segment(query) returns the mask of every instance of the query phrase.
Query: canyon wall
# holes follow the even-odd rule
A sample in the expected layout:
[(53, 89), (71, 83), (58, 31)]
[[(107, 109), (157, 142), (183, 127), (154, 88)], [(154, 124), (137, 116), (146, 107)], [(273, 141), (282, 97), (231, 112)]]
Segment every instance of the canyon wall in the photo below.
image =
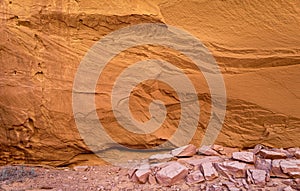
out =
[[(287, 1), (273, 0), (268, 1), (248, 0), (162, 0), (146, 1), (48, 0), (43, 1), (29, 0), (2, 0), (0, 6), (0, 124), (0, 164), (15, 163), (24, 163), (46, 164), (57, 166), (84, 163), (92, 164), (104, 162), (92, 153), (85, 144), (76, 126), (72, 108), (72, 91), (74, 79), (78, 68), (87, 51), (98, 41), (111, 32), (130, 26), (143, 23), (163, 23), (186, 31), (200, 40), (212, 54), (222, 73), (226, 90), (227, 104), (225, 117), (222, 129), (215, 143), (226, 146), (244, 148), (260, 144), (275, 147), (300, 147), (300, 35), (299, 31), (300, 17), (300, 2), (296, 0)], [(95, 102), (99, 119), (109, 130), (116, 140), (123, 145), (134, 148), (148, 148), (169, 139), (180, 121), (180, 103), (174, 91), (165, 84), (158, 81), (148, 81), (140, 85), (133, 91), (130, 105), (133, 116), (143, 122), (149, 119), (149, 101), (155, 98), (163, 100), (172, 119), (165, 124), (164, 131), (157, 131), (148, 136), (135, 137), (115, 127), (119, 125), (113, 116), (108, 97), (103, 96), (113, 85), (112, 76), (116, 76), (120, 73), (119, 69), (131, 63), (152, 58), (162, 59), (182, 68), (193, 63), (189, 59), (172, 49), (160, 46), (145, 45), (133, 47), (124, 51), (110, 62), (113, 67), (99, 78), (95, 98)], [(211, 97), (207, 83), (200, 72), (191, 67), (184, 70), (195, 85), (200, 105), (200, 113), (197, 131), (191, 142), (200, 145), (211, 115)]]

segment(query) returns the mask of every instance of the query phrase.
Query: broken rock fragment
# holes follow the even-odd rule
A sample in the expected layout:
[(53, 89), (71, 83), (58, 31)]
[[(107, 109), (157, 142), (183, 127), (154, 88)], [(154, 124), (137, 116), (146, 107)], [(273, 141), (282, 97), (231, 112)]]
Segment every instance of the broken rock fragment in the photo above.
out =
[(275, 159), (277, 160), (272, 160), (271, 175), (271, 176), (281, 178), (288, 178), (288, 175), (284, 174), (281, 168), (280, 164), (282, 160), (283, 159)]
[(157, 183), (156, 179), (154, 175), (150, 174), (148, 178), (148, 180), (149, 184), (153, 185)]
[(289, 175), (290, 177), (295, 178), (300, 178), (300, 160), (283, 160), (280, 162), (280, 166), (283, 172), (284, 173)]
[(150, 176), (151, 170), (148, 168), (144, 168), (146, 169), (138, 169), (135, 173), (135, 175), (137, 179), (140, 183), (146, 183), (148, 180), (149, 174)]
[(176, 157), (190, 157), (196, 154), (197, 150), (196, 146), (192, 145), (194, 144), (191, 144), (181, 147), (175, 149), (171, 151), (171, 154)]
[(159, 184), (167, 186), (170, 186), (181, 180), (182, 180), (186, 177), (188, 173), (188, 169), (184, 166), (177, 162), (170, 162), (170, 163), (156, 173), (156, 178)]
[(265, 159), (258, 157), (256, 157), (255, 163), (255, 167), (256, 169), (265, 170), (269, 172), (271, 171), (272, 160), (270, 159)]
[(220, 154), (211, 147), (213, 146), (207, 146), (205, 145), (203, 146), (198, 149), (198, 153), (202, 155), (211, 156), (220, 156)]
[(235, 178), (239, 178), (246, 177), (246, 168), (247, 164), (241, 162), (235, 161), (226, 161), (222, 163), (215, 163), (215, 166), (218, 172), (223, 175), (223, 176), (228, 177), (229, 175), (235, 177)]
[(270, 177), (268, 172), (264, 170), (254, 169), (248, 169), (247, 172), (247, 181), (248, 179), (249, 183), (251, 183), (262, 186), (266, 185), (266, 182), (270, 180)]
[(186, 180), (188, 184), (192, 184), (199, 183), (205, 181), (205, 179), (203, 175), (200, 170), (197, 170), (189, 174), (186, 178)]
[(206, 180), (212, 180), (218, 177), (218, 173), (217, 172), (213, 166), (214, 165), (210, 162), (207, 162), (200, 164), (200, 169), (204, 176)]
[(299, 150), (295, 152), (294, 155), (297, 159), (300, 159), (300, 150)]
[(286, 153), (279, 151), (275, 151), (264, 149), (263, 149), (259, 151), (259, 155), (266, 159), (283, 159), (287, 158), (287, 157)]
[[(199, 158), (195, 157), (189, 158), (179, 159), (178, 162), (184, 163), (194, 166), (198, 166), (203, 163), (208, 162), (214, 163), (215, 162), (222, 162), (225, 160), (220, 157), (216, 156), (205, 156), (207, 157)], [(199, 155), (198, 157), (200, 157)]]
[(249, 163), (254, 163), (254, 156), (253, 152), (234, 152), (233, 154), (232, 152), (232, 157), (233, 159)]

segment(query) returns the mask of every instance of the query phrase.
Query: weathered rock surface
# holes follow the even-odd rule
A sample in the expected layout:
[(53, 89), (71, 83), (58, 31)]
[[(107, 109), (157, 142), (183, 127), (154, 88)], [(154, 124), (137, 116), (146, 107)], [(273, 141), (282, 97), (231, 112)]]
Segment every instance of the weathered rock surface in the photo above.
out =
[(171, 153), (173, 156), (180, 157), (188, 157), (192, 156), (196, 154), (197, 150), (196, 146), (192, 144), (191, 144), (181, 147), (175, 149), (171, 151)]
[(240, 162), (236, 161), (226, 161), (222, 163), (215, 163), (215, 166), (219, 173), (220, 173), (227, 177), (232, 176), (236, 178), (239, 178), (246, 177), (246, 168), (247, 164), (245, 163)]
[(212, 156), (220, 156), (220, 154), (215, 150), (214, 150), (212, 146), (207, 146), (205, 145), (203, 146), (198, 149), (198, 153), (203, 155)]
[[(2, 0), (0, 4), (0, 156), (0, 164), (15, 163), (24, 163), (47, 164), (55, 166), (80, 165), (104, 163), (87, 148), (75, 124), (72, 108), (72, 90), (74, 78), (79, 65), (86, 52), (100, 39), (111, 32), (124, 27), (140, 23), (165, 23), (187, 31), (202, 41), (215, 58), (222, 72), (226, 88), (227, 98), (227, 110), (223, 127), (216, 141), (220, 145), (240, 148), (253, 146), (258, 143), (275, 147), (300, 147), (299, 79), (300, 41), (299, 25), (300, 21), (299, 0), (283, 1), (272, 0), (268, 1), (247, 0), (239, 3), (235, 1), (192, 1), (188, 0), (170, 1), (163, 0), (132, 2), (114, 1), (62, 1)], [(157, 58), (182, 66), (187, 75), (195, 85), (201, 107), (198, 127), (192, 142), (199, 147), (211, 116), (211, 107), (210, 92), (205, 79), (194, 67), (184, 67), (194, 65), (191, 61), (179, 55), (176, 51), (161, 47), (144, 46), (135, 47), (125, 51), (110, 63), (114, 66), (111, 70), (104, 72), (103, 76), (111, 79), (100, 79), (96, 88), (95, 103), (100, 121), (114, 140), (123, 145), (133, 148), (148, 148), (161, 144), (170, 138), (176, 129), (180, 120), (180, 104), (174, 92), (159, 83), (151, 85), (140, 86), (132, 94), (130, 108), (134, 117), (140, 122), (145, 122), (151, 117), (149, 110), (149, 100), (160, 98), (172, 112), (167, 115), (172, 117), (163, 125), (163, 131), (156, 131), (150, 135), (139, 137), (123, 131), (118, 125), (111, 108), (110, 94), (114, 81), (110, 80), (129, 64), (141, 60)], [(111, 145), (103, 145), (102, 152), (115, 148)]]
[(148, 180), (148, 178), (151, 172), (150, 168), (147, 166), (143, 166), (141, 167), (137, 170), (136, 171), (134, 175), (136, 176), (137, 180), (141, 183), (146, 183)]
[(254, 163), (254, 156), (253, 152), (234, 152), (232, 155), (232, 157), (233, 159), (249, 163)]
[(296, 151), (294, 154), (297, 159), (300, 159), (300, 151)]
[(283, 159), (287, 158), (287, 157), (286, 153), (278, 151), (274, 151), (265, 149), (263, 149), (259, 151), (259, 153), (263, 158), (270, 159)]
[(300, 178), (300, 160), (283, 160), (280, 162), (280, 166), (283, 172), (283, 173), (287, 174), (292, 177), (295, 178)]
[(195, 166), (198, 166), (203, 163), (208, 162), (214, 163), (216, 162), (220, 162), (224, 161), (224, 159), (220, 157), (216, 156), (211, 156), (203, 157), (195, 156), (191, 158), (189, 158), (179, 159), (178, 162), (185, 163)]
[(186, 182), (189, 184), (193, 184), (198, 183), (205, 181), (205, 179), (201, 171), (199, 170), (197, 170), (189, 174), (188, 175), (186, 178)]
[(277, 160), (272, 160), (271, 171), (271, 176), (273, 176), (283, 178), (288, 178), (289, 176), (284, 173), (283, 172), (281, 168), (281, 164), (279, 164), (283, 161), (280, 159), (275, 159)]
[(213, 166), (214, 165), (210, 162), (204, 162), (206, 163), (201, 163), (200, 165), (200, 169), (203, 174), (205, 179), (210, 181), (211, 180), (212, 180), (218, 177), (218, 173), (217, 172)]
[[(156, 164), (150, 168), (150, 171), (141, 171), (140, 176), (143, 178), (139, 181), (137, 172), (142, 168), (140, 167), (135, 170), (135, 177), (130, 180), (142, 183), (146, 183), (146, 176), (148, 179), (148, 183), (152, 185), (158, 184), (171, 187), (177, 185), (184, 185), (188, 186), (187, 190), (203, 190), (207, 189), (216, 190), (258, 190), (262, 189), (269, 190), (282, 190), (285, 188), (290, 188), (295, 190), (299, 190), (300, 176), (300, 161), (292, 154), (293, 157), (285, 159), (264, 159), (259, 151), (249, 153), (249, 150), (253, 151), (256, 149), (248, 149), (247, 151), (243, 150), (239, 152), (232, 153), (232, 157), (225, 154), (221, 156), (208, 156), (198, 153), (193, 156), (181, 158), (173, 157), (173, 161)], [(264, 146), (263, 149), (267, 151), (279, 151), (288, 155), (294, 151), (290, 150), (270, 148)], [(210, 148), (217, 148), (213, 144)], [(295, 148), (295, 152), (299, 148)], [(147, 164), (141, 164), (145, 165), (147, 168)]]
[(267, 183), (266, 182), (270, 180), (270, 177), (268, 172), (264, 170), (254, 169), (248, 169), (247, 172), (247, 177), (249, 182), (255, 184), (263, 186)]
[(188, 169), (184, 166), (176, 162), (170, 162), (170, 164), (158, 171), (156, 175), (157, 182), (163, 185), (168, 186), (172, 185), (179, 181), (183, 180), (188, 174)]
[(265, 159), (258, 157), (256, 157), (255, 164), (255, 168), (262, 170), (265, 170), (269, 172), (271, 170), (272, 166), (272, 160), (270, 159)]
[(158, 163), (167, 162), (171, 160), (173, 159), (171, 158), (175, 157), (171, 154), (165, 153), (167, 154), (156, 154), (149, 157), (149, 162), (152, 163)]

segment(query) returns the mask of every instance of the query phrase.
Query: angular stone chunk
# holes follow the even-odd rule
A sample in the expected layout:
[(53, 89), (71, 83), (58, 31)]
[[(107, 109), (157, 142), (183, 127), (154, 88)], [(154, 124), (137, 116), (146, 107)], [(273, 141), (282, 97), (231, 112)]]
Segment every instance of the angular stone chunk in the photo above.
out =
[(269, 172), (271, 171), (272, 161), (271, 159), (263, 159), (259, 157), (257, 157), (255, 161), (255, 167), (256, 169), (265, 170)]
[(213, 149), (212, 150), (212, 146), (207, 146), (205, 145), (201, 147), (198, 149), (198, 154), (209, 156), (220, 156), (220, 154), (216, 151)]
[(263, 149), (259, 151), (259, 153), (263, 158), (268, 159), (283, 159), (287, 158), (287, 157), (286, 153), (278, 151), (273, 151), (265, 149)]
[(234, 152), (238, 152), (239, 150), (238, 148), (234, 148), (226, 147), (218, 145), (213, 145), (212, 148), (214, 150), (218, 153), (222, 155), (224, 155), (229, 158), (233, 157), (232, 156), (233, 151)]
[(212, 180), (218, 177), (218, 173), (217, 172), (213, 166), (214, 165), (210, 162), (207, 162), (200, 164), (200, 169), (204, 176), (206, 180)]
[(192, 184), (199, 183), (205, 181), (205, 179), (203, 175), (200, 170), (197, 170), (189, 174), (186, 178), (186, 180), (188, 184)]
[(300, 150), (299, 150), (295, 152), (294, 155), (297, 159), (300, 159)]
[(248, 169), (247, 172), (247, 178), (250, 184), (251, 183), (256, 184), (262, 186), (266, 185), (266, 182), (269, 181), (270, 177), (268, 172), (264, 170), (254, 169)]
[(165, 186), (170, 186), (181, 180), (182, 180), (186, 177), (188, 173), (188, 169), (184, 166), (177, 162), (172, 162), (157, 172), (156, 177), (157, 180), (159, 184), (161, 184)]
[(241, 191), (241, 189), (236, 187), (236, 185), (232, 182), (224, 182), (223, 185), (227, 187), (226, 188), (230, 191)]
[(150, 176), (151, 170), (149, 169), (138, 169), (135, 173), (135, 175), (137, 179), (140, 183), (146, 183), (148, 180), (149, 174)]
[(299, 178), (300, 176), (300, 160), (283, 160), (280, 162), (280, 166), (283, 172), (283, 173), (287, 174), (292, 177), (295, 178)]
[(229, 175), (234, 177), (235, 178), (239, 178), (246, 177), (246, 168), (247, 164), (241, 162), (235, 161), (226, 161), (222, 163), (215, 163), (215, 166), (218, 172), (224, 176), (228, 177)]
[(199, 158), (193, 157), (191, 158), (187, 158), (179, 159), (178, 162), (185, 163), (186, 163), (193, 166), (198, 166), (203, 163), (208, 162), (214, 163), (217, 162), (222, 162), (225, 160), (218, 156), (205, 156), (207, 157)]
[(191, 144), (181, 147), (175, 149), (171, 151), (171, 153), (173, 156), (180, 157), (188, 157), (192, 156), (196, 154), (197, 150), (196, 146), (192, 145), (194, 144)]
[(155, 176), (154, 177), (151, 173), (148, 178), (149, 185), (150, 184), (152, 185), (157, 184), (157, 182)]
[(232, 157), (233, 159), (249, 163), (254, 163), (254, 156), (253, 152), (248, 152), (242, 151), (244, 152), (236, 152), (232, 153)]
[(282, 178), (288, 178), (288, 175), (284, 174), (280, 166), (280, 161), (281, 163), (282, 159), (274, 159), (276, 160), (272, 160), (271, 175), (272, 176)]

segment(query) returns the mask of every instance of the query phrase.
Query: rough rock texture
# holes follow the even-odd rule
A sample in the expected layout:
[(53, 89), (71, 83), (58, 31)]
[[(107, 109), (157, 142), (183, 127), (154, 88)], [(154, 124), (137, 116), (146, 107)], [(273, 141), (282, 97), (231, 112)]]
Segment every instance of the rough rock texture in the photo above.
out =
[(176, 157), (187, 157), (195, 155), (197, 151), (197, 147), (195, 145), (191, 144), (185, 146), (178, 148), (177, 148), (171, 151), (171, 154)]
[(195, 171), (189, 174), (188, 175), (186, 178), (186, 180), (188, 184), (194, 184), (199, 183), (205, 181), (205, 179), (201, 171), (200, 173), (200, 170), (196, 170), (198, 171)]
[(232, 154), (232, 158), (236, 160), (238, 160), (249, 163), (254, 163), (254, 156), (253, 152), (235, 152)]
[(249, 183), (251, 183), (263, 186), (265, 185), (267, 181), (269, 181), (270, 178), (268, 173), (264, 170), (254, 169), (248, 169), (247, 172), (248, 179)]
[[(42, 163), (57, 166), (103, 163), (86, 147), (76, 128), (72, 110), (72, 87), (75, 74), (81, 60), (89, 48), (103, 36), (123, 27), (139, 23), (161, 22), (186, 30), (201, 40), (213, 54), (223, 74), (227, 95), (227, 111), (223, 128), (216, 142), (221, 145), (233, 147), (250, 147), (260, 143), (268, 146), (289, 148), (287, 147), (300, 147), (300, 98), (300, 64), (300, 34), (298, 29), (300, 21), (300, 8), (298, 0), (284, 1), (271, 0), (267, 1), (250, 0), (242, 1), (192, 1), (188, 0), (170, 1), (164, 0), (128, 2), (119, 1), (98, 1), (92, 0), (82, 1), (48, 0), (42, 1), (22, 0), (1, 0), (0, 5), (0, 147), (0, 164), (15, 163)], [(149, 101), (160, 97), (172, 111), (170, 115), (172, 120), (166, 123), (163, 130), (141, 138), (114, 129), (118, 126), (105, 96), (113, 82), (101, 79), (98, 85), (105, 88), (98, 88), (96, 98), (97, 111), (103, 124), (113, 129), (113, 138), (123, 145), (135, 148), (147, 148), (160, 144), (169, 138), (176, 129), (180, 120), (179, 103), (174, 91), (165, 92), (166, 88), (163, 84), (156, 83), (139, 86), (132, 95), (132, 113), (140, 122), (149, 119)], [(183, 66), (191, 62), (184, 57), (179, 57), (177, 52), (162, 47), (145, 46), (131, 48), (110, 62), (119, 68), (130, 63), (147, 58), (159, 58)], [(191, 142), (199, 146), (209, 120), (211, 108), (209, 90), (203, 77), (191, 67), (186, 72), (195, 84), (201, 108), (197, 133)], [(109, 76), (117, 75), (117, 70), (108, 71)]]
[(188, 169), (184, 166), (176, 162), (172, 162), (157, 172), (156, 177), (156, 178), (158, 182), (159, 183), (166, 186), (170, 186), (182, 180), (186, 177), (188, 173)]
[(214, 179), (218, 177), (218, 173), (217, 172), (213, 166), (214, 165), (210, 162), (205, 162), (200, 164), (200, 169), (204, 176), (205, 180), (209, 180), (209, 181)]
[[(186, 190), (192, 190), (195, 188), (202, 190), (208, 189), (209, 190), (235, 190), (282, 190), (286, 189), (299, 190), (299, 186), (300, 180), (299, 176), (300, 172), (300, 161), (291, 153), (295, 152), (291, 149), (287, 150), (281, 149), (280, 150), (290, 156), (286, 159), (261, 159), (259, 153), (254, 149), (247, 149), (238, 153), (239, 155), (247, 153), (248, 157), (252, 152), (253, 154), (252, 158), (256, 158), (255, 163), (250, 163), (247, 161), (243, 161), (239, 158), (229, 157), (230, 153), (224, 154), (220, 156), (207, 156), (204, 154), (199, 154), (185, 158), (178, 158), (174, 157), (172, 161), (154, 164), (150, 164), (150, 157), (148, 160), (148, 165), (150, 165), (151, 172), (146, 172), (154, 176), (155, 175), (158, 181), (157, 184), (170, 187), (187, 185), (190, 187)], [(264, 151), (273, 151), (277, 149), (264, 147)], [(155, 181), (149, 179), (147, 183), (155, 186)], [(142, 164), (148, 166), (143, 159)], [(135, 172), (135, 178), (139, 168), (139, 166)], [(213, 144), (212, 148), (215, 148)]]
[[(146, 191), (157, 190), (172, 191), (176, 190), (191, 191), (207, 190), (212, 191), (267, 191), (300, 190), (300, 178), (295, 178), (288, 172), (296, 172), (298, 168), (294, 166), (300, 163), (294, 156), (287, 159), (275, 159), (272, 161), (281, 161), (280, 164), (285, 170), (287, 177), (282, 178), (275, 175), (269, 176), (269, 172), (266, 170), (257, 169), (254, 164), (238, 161), (224, 154), (219, 157), (214, 157), (202, 155), (196, 155), (189, 157), (190, 160), (201, 157), (215, 164), (220, 163), (214, 158), (221, 158), (227, 162), (232, 161), (245, 164), (245, 170), (247, 173), (247, 177), (233, 177), (224, 175), (220, 173), (218, 177), (213, 180), (207, 181), (200, 170), (200, 164), (196, 165), (198, 168), (190, 168), (189, 164), (180, 164), (182, 160), (187, 158), (174, 158), (174, 161), (155, 164), (150, 164), (145, 160), (135, 161), (136, 166), (130, 169), (122, 167), (116, 167), (111, 165), (99, 166), (78, 166), (73, 168), (65, 167), (54, 168), (41, 165), (41, 167), (21, 165), (8, 165), (0, 167), (0, 186), (1, 190), (88, 190), (141, 190)], [(241, 151), (250, 153), (253, 149)], [(155, 179), (160, 177), (159, 182)], [(128, 161), (130, 165), (133, 161)]]

